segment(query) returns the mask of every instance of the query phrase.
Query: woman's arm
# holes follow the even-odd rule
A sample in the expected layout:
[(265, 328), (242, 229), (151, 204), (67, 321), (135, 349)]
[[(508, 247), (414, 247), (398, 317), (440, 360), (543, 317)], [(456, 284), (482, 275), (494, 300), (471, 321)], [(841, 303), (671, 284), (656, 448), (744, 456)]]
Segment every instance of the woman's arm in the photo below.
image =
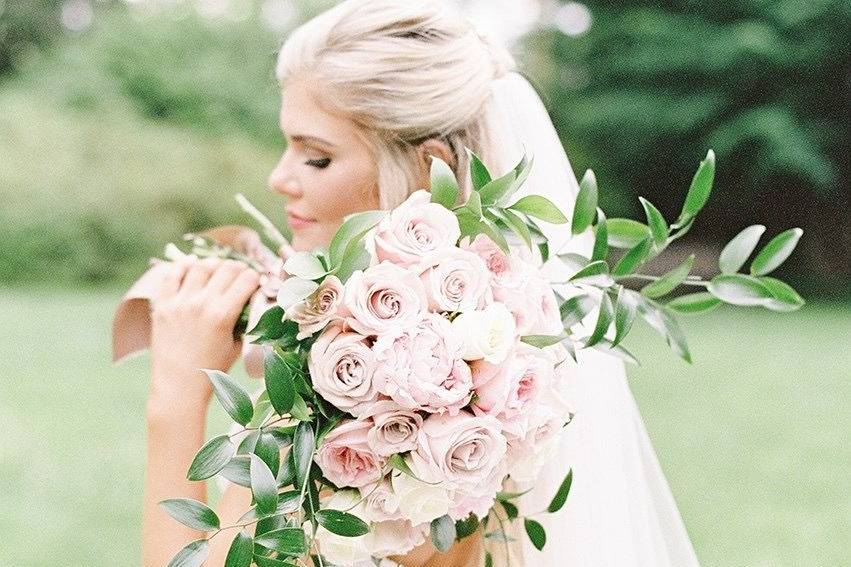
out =
[(147, 408), (147, 456), (143, 503), (142, 552), (144, 567), (163, 567), (177, 551), (190, 542), (206, 535), (182, 525), (169, 517), (158, 504), (161, 500), (172, 498), (190, 498), (204, 502), (206, 498), (205, 483), (187, 481), (186, 474), (194, 455), (203, 443), (208, 404), (212, 393), (208, 379), (200, 368), (228, 371), (240, 354), (242, 344), (232, 338), (232, 330), (244, 306), (259, 285), (259, 274), (241, 262), (209, 258), (201, 260), (189, 256), (173, 264), (154, 303), (152, 314), (151, 359), (151, 385)]

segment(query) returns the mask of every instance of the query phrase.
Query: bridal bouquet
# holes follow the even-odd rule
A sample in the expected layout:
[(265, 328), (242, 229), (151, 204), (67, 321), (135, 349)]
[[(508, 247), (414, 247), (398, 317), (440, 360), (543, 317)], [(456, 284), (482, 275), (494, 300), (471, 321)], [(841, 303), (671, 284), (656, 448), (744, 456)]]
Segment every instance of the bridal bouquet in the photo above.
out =
[[(547, 461), (573, 412), (558, 392), (581, 348), (596, 348), (635, 362), (621, 344), (636, 318), (644, 318), (683, 359), (690, 360), (688, 348), (674, 314), (706, 311), (723, 302), (790, 312), (804, 303), (790, 286), (766, 275), (787, 258), (801, 235), (799, 228), (779, 234), (757, 253), (748, 274), (739, 273), (765, 228), (749, 226), (725, 247), (719, 260), (721, 273), (708, 281), (689, 275), (694, 256), (659, 278), (635, 272), (688, 230), (708, 197), (715, 172), (711, 150), (694, 177), (679, 218), (670, 226), (652, 204), (642, 199), (648, 222), (607, 218), (597, 206), (597, 188), (592, 171), (584, 175), (571, 220), (542, 195), (515, 198), (533, 163), (525, 157), (510, 171), (495, 179), (471, 151), (473, 190), (463, 204), (449, 167), (435, 158), (431, 192), (419, 190), (392, 211), (369, 211), (347, 217), (327, 248), (292, 253), (267, 265), (263, 289), (273, 304), (247, 333), (262, 350), (264, 387), (255, 400), (226, 373), (205, 369), (218, 399), (238, 427), (232, 433), (216, 436), (199, 449), (187, 477), (199, 481), (219, 475), (252, 491), (252, 506), (234, 526), (223, 526), (213, 510), (195, 500), (173, 499), (161, 503), (176, 520), (210, 535), (187, 546), (172, 559), (170, 566), (199, 566), (207, 559), (208, 540), (230, 529), (237, 530), (225, 564), (229, 567), (304, 565), (370, 565), (377, 559), (406, 553), (430, 537), (439, 551), (481, 529), (487, 538), (506, 542), (505, 523), (521, 520), (532, 543), (540, 549), (547, 543), (543, 526), (512, 503), (521, 494), (502, 491), (505, 478), (530, 484)], [(591, 254), (552, 254), (539, 222), (570, 225), (575, 236), (590, 231), (595, 235)], [(193, 253), (251, 259), (227, 247), (195, 235)], [(543, 512), (557, 512), (567, 501), (573, 472), (567, 471), (563, 482)], [(569, 273), (565, 281), (549, 282), (541, 268), (546, 262), (561, 262)], [(244, 203), (273, 239), (281, 239), (267, 219)], [(682, 285), (703, 287), (703, 291), (662, 300)], [(638, 291), (624, 284), (629, 281), (649, 281)], [(608, 258), (618, 248), (626, 249), (614, 263)], [(166, 256), (183, 254), (172, 244)]]

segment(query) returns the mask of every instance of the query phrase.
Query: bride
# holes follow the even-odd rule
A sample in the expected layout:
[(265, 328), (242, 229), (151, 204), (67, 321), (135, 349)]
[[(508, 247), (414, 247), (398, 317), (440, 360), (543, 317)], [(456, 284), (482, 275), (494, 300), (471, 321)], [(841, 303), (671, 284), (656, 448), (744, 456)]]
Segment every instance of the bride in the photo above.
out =
[[(326, 246), (345, 215), (363, 210), (395, 207), (417, 188), (428, 187), (431, 155), (451, 165), (463, 191), (470, 191), (469, 166), (465, 146), (476, 152), (491, 171), (504, 172), (514, 166), (525, 151), (535, 156), (532, 173), (521, 191), (548, 196), (570, 217), (578, 185), (570, 165), (540, 98), (517, 70), (511, 54), (482, 37), (448, 2), (436, 0), (347, 0), (299, 27), (280, 50), (276, 73), (282, 92), (280, 125), (288, 146), (269, 178), (269, 187), (284, 197), (295, 250)], [(566, 428), (559, 454), (518, 504), (527, 512), (543, 510), (569, 467), (574, 470), (574, 483), (566, 506), (559, 513), (542, 517), (550, 539), (541, 553), (518, 534), (505, 553), (503, 543), (492, 547), (496, 565), (657, 567), (698, 565), (694, 552), (628, 386), (622, 361), (590, 348), (581, 352), (565, 391), (576, 413), (572, 423)], [(200, 534), (173, 521), (156, 504), (163, 499), (181, 497), (206, 501), (204, 484), (186, 481), (188, 465), (202, 443), (211, 388), (200, 368), (228, 370), (239, 357), (241, 345), (230, 336), (237, 317), (259, 286), (258, 274), (238, 262), (188, 258), (169, 264), (167, 277), (156, 297), (151, 320), (151, 387), (147, 407), (148, 446), (143, 515), (143, 565), (161, 567), (183, 546)], [(404, 565), (478, 566), (485, 542), (478, 533), (457, 543), (447, 554), (439, 554), (428, 542), (397, 561)], [(237, 519), (250, 503), (250, 491), (229, 484), (217, 510), (224, 525)], [(565, 226), (546, 225), (545, 229), (555, 252), (588, 249), (590, 234), (573, 240)], [(208, 566), (223, 566), (229, 540), (214, 537)], [(555, 278), (567, 267), (547, 265)]]

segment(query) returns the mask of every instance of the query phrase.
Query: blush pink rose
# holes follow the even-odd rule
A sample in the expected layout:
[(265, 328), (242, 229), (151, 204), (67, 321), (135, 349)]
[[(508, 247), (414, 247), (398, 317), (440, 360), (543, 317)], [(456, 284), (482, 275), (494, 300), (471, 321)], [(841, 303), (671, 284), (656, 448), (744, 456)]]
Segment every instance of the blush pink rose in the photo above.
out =
[(324, 331), (312, 345), (308, 359), (308, 367), (315, 391), (333, 405), (356, 416), (370, 407), (379, 398), (380, 384), (376, 381), (375, 372), (376, 364), (374, 354), (366, 338), (358, 333), (343, 331), (343, 325), (333, 324)]
[(367, 436), (371, 425), (368, 421), (352, 420), (344, 420), (325, 437), (315, 456), (315, 460), (325, 476), (338, 487), (362, 487), (380, 480), (383, 476), (384, 461), (372, 451), (367, 442)]
[(477, 361), (471, 365), (476, 398), (472, 408), (475, 413), (490, 415), (500, 420), (505, 428), (511, 431), (519, 431), (525, 428), (529, 416), (544, 393), (549, 391), (554, 375), (552, 356), (539, 349), (519, 342), (503, 364), (495, 365), (484, 361)]
[(462, 312), (475, 309), (481, 306), (488, 290), (490, 275), (484, 262), (479, 256), (471, 252), (457, 248), (448, 249), (433, 253), (423, 258), (419, 265), (423, 272), (421, 276), (429, 299), (429, 306), (433, 311)]
[(488, 513), (495, 503), (496, 490), (480, 495), (469, 494), (462, 491), (455, 491), (453, 495), (453, 505), (447, 514), (455, 521), (466, 519), (471, 513), (480, 519), (486, 517)]
[(423, 419), (418, 413), (401, 407), (395, 402), (388, 400), (383, 400), (375, 403), (361, 418), (371, 417), (373, 425), (368, 434), (368, 443), (375, 453), (384, 457), (409, 451), (416, 447), (419, 430), (422, 426)]
[(522, 483), (534, 481), (542, 468), (555, 456), (564, 426), (569, 419), (562, 418), (546, 405), (542, 405), (530, 416), (526, 429), (517, 436), (508, 434), (508, 448), (506, 459), (508, 472), (513, 479)]
[(454, 247), (460, 236), (460, 230), (455, 214), (441, 205), (431, 202), (431, 194), (423, 190), (419, 190), (410, 195), (406, 201), (389, 213), (377, 226), (373, 234), (373, 238), (375, 253), (379, 261), (387, 260), (399, 265), (406, 266), (417, 264), (424, 255), (439, 250)]
[(285, 313), (285, 318), (296, 322), (300, 328), (296, 339), (301, 340), (324, 328), (337, 314), (338, 307), (342, 304), (344, 288), (342, 283), (335, 275), (329, 275), (323, 280), (318, 289), (304, 300), (288, 307)]
[(385, 478), (377, 483), (370, 484), (360, 488), (360, 492), (363, 499), (362, 503), (363, 513), (362, 519), (370, 523), (391, 520), (403, 519), (403, 516), (400, 510), (400, 502), (398, 497), (393, 490), (389, 479)]
[(457, 336), (451, 323), (440, 315), (429, 313), (413, 326), (397, 333), (379, 336), (373, 347), (377, 363), (376, 374), (383, 385), (382, 392), (404, 408), (412, 410), (422, 410), (432, 413), (444, 413), (456, 414), (469, 402), (471, 395), (472, 379), (469, 366), (462, 360), (463, 344)]
[(503, 461), (507, 447), (506, 438), (502, 435), (499, 421), (488, 415), (475, 416), (465, 411), (453, 416), (448, 414), (428, 416), (420, 433), (420, 445), (410, 455), (413, 471), (425, 480), (443, 482), (456, 489), (465, 490), (475, 494), (493, 490), (494, 482), (501, 481), (503, 474)]
[(344, 304), (348, 312), (346, 323), (355, 330), (364, 335), (375, 335), (409, 327), (417, 322), (427, 310), (428, 302), (423, 284), (417, 274), (389, 262), (382, 262), (363, 271), (355, 271), (345, 285)]

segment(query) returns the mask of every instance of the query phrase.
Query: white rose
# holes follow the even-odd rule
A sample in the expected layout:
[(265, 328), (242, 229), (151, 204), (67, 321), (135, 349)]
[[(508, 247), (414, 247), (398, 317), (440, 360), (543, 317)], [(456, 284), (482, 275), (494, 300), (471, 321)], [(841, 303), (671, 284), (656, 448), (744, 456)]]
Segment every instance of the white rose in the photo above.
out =
[(373, 556), (379, 558), (395, 555), (405, 555), (424, 541), (429, 530), (428, 525), (413, 526), (410, 522), (402, 520), (376, 522), (370, 526), (370, 533), (365, 536), (368, 548)]
[(415, 525), (431, 521), (446, 514), (452, 504), (449, 492), (439, 485), (428, 484), (416, 479), (405, 473), (395, 472), (392, 478), (392, 486), (399, 500), (399, 508), (403, 515)]
[[(348, 537), (340, 536), (329, 531), (320, 525), (316, 533), (319, 549), (324, 559), (332, 564), (345, 567), (361, 564), (371, 560), (371, 553), (367, 543), (367, 535), (355, 537)], [(362, 518), (362, 504), (355, 505), (361, 499), (360, 494), (353, 490), (341, 490), (334, 493), (328, 500), (323, 503), (323, 508), (347, 511)]]
[(489, 305), (484, 310), (470, 311), (459, 314), (453, 322), (458, 336), (463, 338), (464, 344), (464, 350), (463, 359), (468, 360), (477, 360), (482, 359), (493, 364), (497, 364), (503, 361), (516, 342), (516, 326), (514, 318), (509, 310), (502, 303), (496, 302)]

